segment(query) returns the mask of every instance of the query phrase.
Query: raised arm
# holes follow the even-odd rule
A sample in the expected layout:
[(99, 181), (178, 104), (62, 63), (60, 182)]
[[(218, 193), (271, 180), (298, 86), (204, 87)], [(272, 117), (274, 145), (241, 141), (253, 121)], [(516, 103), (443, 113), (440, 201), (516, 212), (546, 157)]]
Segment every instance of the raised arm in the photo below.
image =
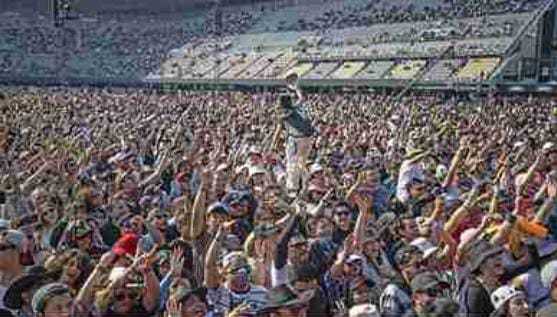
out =
[(220, 284), (221, 278), (217, 265), (218, 252), (220, 249), (220, 242), (224, 235), (224, 231), (222, 227), (219, 227), (218, 231), (214, 238), (210, 244), (205, 258), (205, 272), (204, 276), (205, 282), (205, 286), (210, 289), (218, 288)]
[(205, 230), (205, 221), (206, 199), (206, 189), (209, 185), (208, 184), (208, 176), (205, 170), (202, 174), (200, 185), (193, 204), (191, 213), (192, 219), (190, 226), (190, 237), (194, 239), (200, 236)]
[(281, 233), (275, 248), (274, 267), (278, 270), (282, 269), (286, 265), (288, 258), (288, 243), (298, 227), (300, 222), (300, 216), (296, 214), (296, 215), (292, 216), (289, 221), (285, 229)]
[(557, 204), (557, 184), (548, 182), (546, 188), (548, 198), (544, 202), (536, 214), (535, 220), (541, 223), (546, 223), (553, 209)]
[(478, 193), (478, 187), (475, 186), (471, 191), (468, 196), (466, 201), (453, 213), (445, 225), (444, 230), (451, 234), (452, 234), (464, 217), (465, 218), (468, 214), (469, 210), (473, 207), (474, 200)]

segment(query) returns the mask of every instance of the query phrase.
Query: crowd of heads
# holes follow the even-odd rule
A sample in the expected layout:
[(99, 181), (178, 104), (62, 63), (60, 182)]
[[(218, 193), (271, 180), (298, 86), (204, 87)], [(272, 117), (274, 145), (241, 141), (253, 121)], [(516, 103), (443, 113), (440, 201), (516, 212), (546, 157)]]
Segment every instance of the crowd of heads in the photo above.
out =
[[(195, 45), (208, 35), (215, 33), (215, 20), (207, 11), (200, 11), (198, 17), (193, 18), (178, 14), (162, 16), (85, 17), (79, 20), (70, 20), (62, 27), (55, 27), (50, 19), (25, 16), (3, 16), (0, 28), (0, 75), (11, 76), (15, 78), (36, 77), (82, 78), (101, 79), (120, 79), (138, 82), (145, 76), (159, 68), (171, 50), (189, 43)], [(252, 24), (252, 13), (247, 11), (223, 13), (219, 35), (222, 36), (243, 33)]]
[[(296, 97), (277, 92), (126, 91), (11, 88), (0, 94), (1, 119), (0, 290), (1, 316), (160, 316), (179, 317), (230, 316), (367, 316), (495, 316), (516, 317), (556, 315), (557, 297), (557, 130), (556, 105), (547, 98), (492, 96), (474, 99), (442, 95), (413, 95), (401, 99), (388, 95), (353, 92), (298, 93)], [(307, 117), (313, 127), (311, 134), (300, 136), (300, 121)]]

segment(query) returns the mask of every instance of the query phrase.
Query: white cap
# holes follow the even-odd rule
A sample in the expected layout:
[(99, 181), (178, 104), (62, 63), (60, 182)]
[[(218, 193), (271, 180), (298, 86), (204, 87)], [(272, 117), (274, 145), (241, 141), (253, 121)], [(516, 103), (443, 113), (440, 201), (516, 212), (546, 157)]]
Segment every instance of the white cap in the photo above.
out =
[(249, 169), (249, 175), (250, 179), (253, 175), (260, 174), (266, 174), (267, 172), (268, 171), (264, 168), (260, 166), (250, 166)]
[(379, 311), (378, 310), (376, 306), (371, 304), (359, 304), (361, 305), (356, 305), (350, 308), (349, 313), (349, 317), (380, 317)]
[(551, 142), (547, 142), (543, 145), (542, 149), (545, 150), (549, 150), (555, 148), (555, 144)]
[(496, 310), (500, 309), (503, 305), (512, 299), (518, 296), (526, 296), (522, 292), (517, 290), (513, 287), (507, 286), (503, 286), (495, 290), (491, 295), (491, 300), (493, 305), (495, 309)]
[(126, 268), (124, 267), (114, 267), (111, 271), (109, 275), (109, 280), (113, 282), (118, 280), (125, 276), (126, 272)]
[(411, 245), (416, 247), (422, 252), (423, 256), (424, 259), (429, 257), (435, 253), (438, 249), (438, 247), (434, 246), (433, 243), (426, 239), (422, 237), (418, 237), (420, 238), (417, 238), (411, 242)]

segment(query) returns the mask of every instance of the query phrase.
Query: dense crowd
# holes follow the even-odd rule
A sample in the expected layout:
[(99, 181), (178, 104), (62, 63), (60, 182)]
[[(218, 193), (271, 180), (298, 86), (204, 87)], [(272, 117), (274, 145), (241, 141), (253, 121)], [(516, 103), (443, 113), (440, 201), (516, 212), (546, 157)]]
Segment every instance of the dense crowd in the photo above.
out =
[[(8, 75), (16, 77), (51, 77), (96, 78), (100, 79), (113, 78), (139, 81), (143, 77), (159, 68), (171, 50), (189, 43), (195, 45), (214, 31), (215, 25), (214, 16), (202, 10), (196, 18), (187, 18), (178, 14), (170, 16), (125, 17), (106, 17), (84, 18), (78, 21), (70, 20), (62, 27), (54, 27), (51, 20), (18, 16), (5, 18), (0, 27), (0, 75)], [(253, 16), (249, 11), (223, 12), (220, 35), (224, 36), (243, 33), (251, 25)]]
[(291, 81), (287, 93), (201, 92), (180, 91), (164, 94), (147, 91), (9, 89), (0, 94), (1, 121), (0, 142), (1, 167), (0, 244), (0, 316), (162, 316), (175, 317), (236, 316), (348, 316), (352, 317), (447, 316), (555, 316), (557, 311), (557, 128), (556, 107), (549, 99), (493, 96), (471, 101), (450, 97), (417, 95), (401, 99), (386, 95), (355, 93), (304, 93)]
[[(368, 26), (378, 24), (390, 24), (423, 21), (448, 21), (456, 19), (513, 13), (528, 12), (539, 8), (547, 1), (541, 0), (490, 1), (476, 0), (431, 1), (432, 5), (422, 4), (418, 1), (394, 1), (383, 0), (379, 1), (371, 1), (364, 5), (360, 4), (346, 5), (339, 1), (337, 7), (314, 15), (309, 14), (308, 18), (302, 16), (293, 23), (282, 23), (277, 26), (277, 30), (287, 31), (300, 30), (322, 30), (339, 29), (353, 27)], [(285, 17), (286, 22), (290, 17)]]

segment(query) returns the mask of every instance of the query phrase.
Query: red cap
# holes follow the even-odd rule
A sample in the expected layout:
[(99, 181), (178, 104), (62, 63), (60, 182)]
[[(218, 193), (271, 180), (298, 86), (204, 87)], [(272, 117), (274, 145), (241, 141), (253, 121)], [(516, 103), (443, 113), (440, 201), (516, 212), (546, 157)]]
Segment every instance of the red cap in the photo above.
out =
[(120, 237), (113, 247), (113, 251), (115, 255), (122, 255), (127, 254), (134, 255), (136, 254), (139, 237), (137, 234), (131, 233), (127, 233)]

